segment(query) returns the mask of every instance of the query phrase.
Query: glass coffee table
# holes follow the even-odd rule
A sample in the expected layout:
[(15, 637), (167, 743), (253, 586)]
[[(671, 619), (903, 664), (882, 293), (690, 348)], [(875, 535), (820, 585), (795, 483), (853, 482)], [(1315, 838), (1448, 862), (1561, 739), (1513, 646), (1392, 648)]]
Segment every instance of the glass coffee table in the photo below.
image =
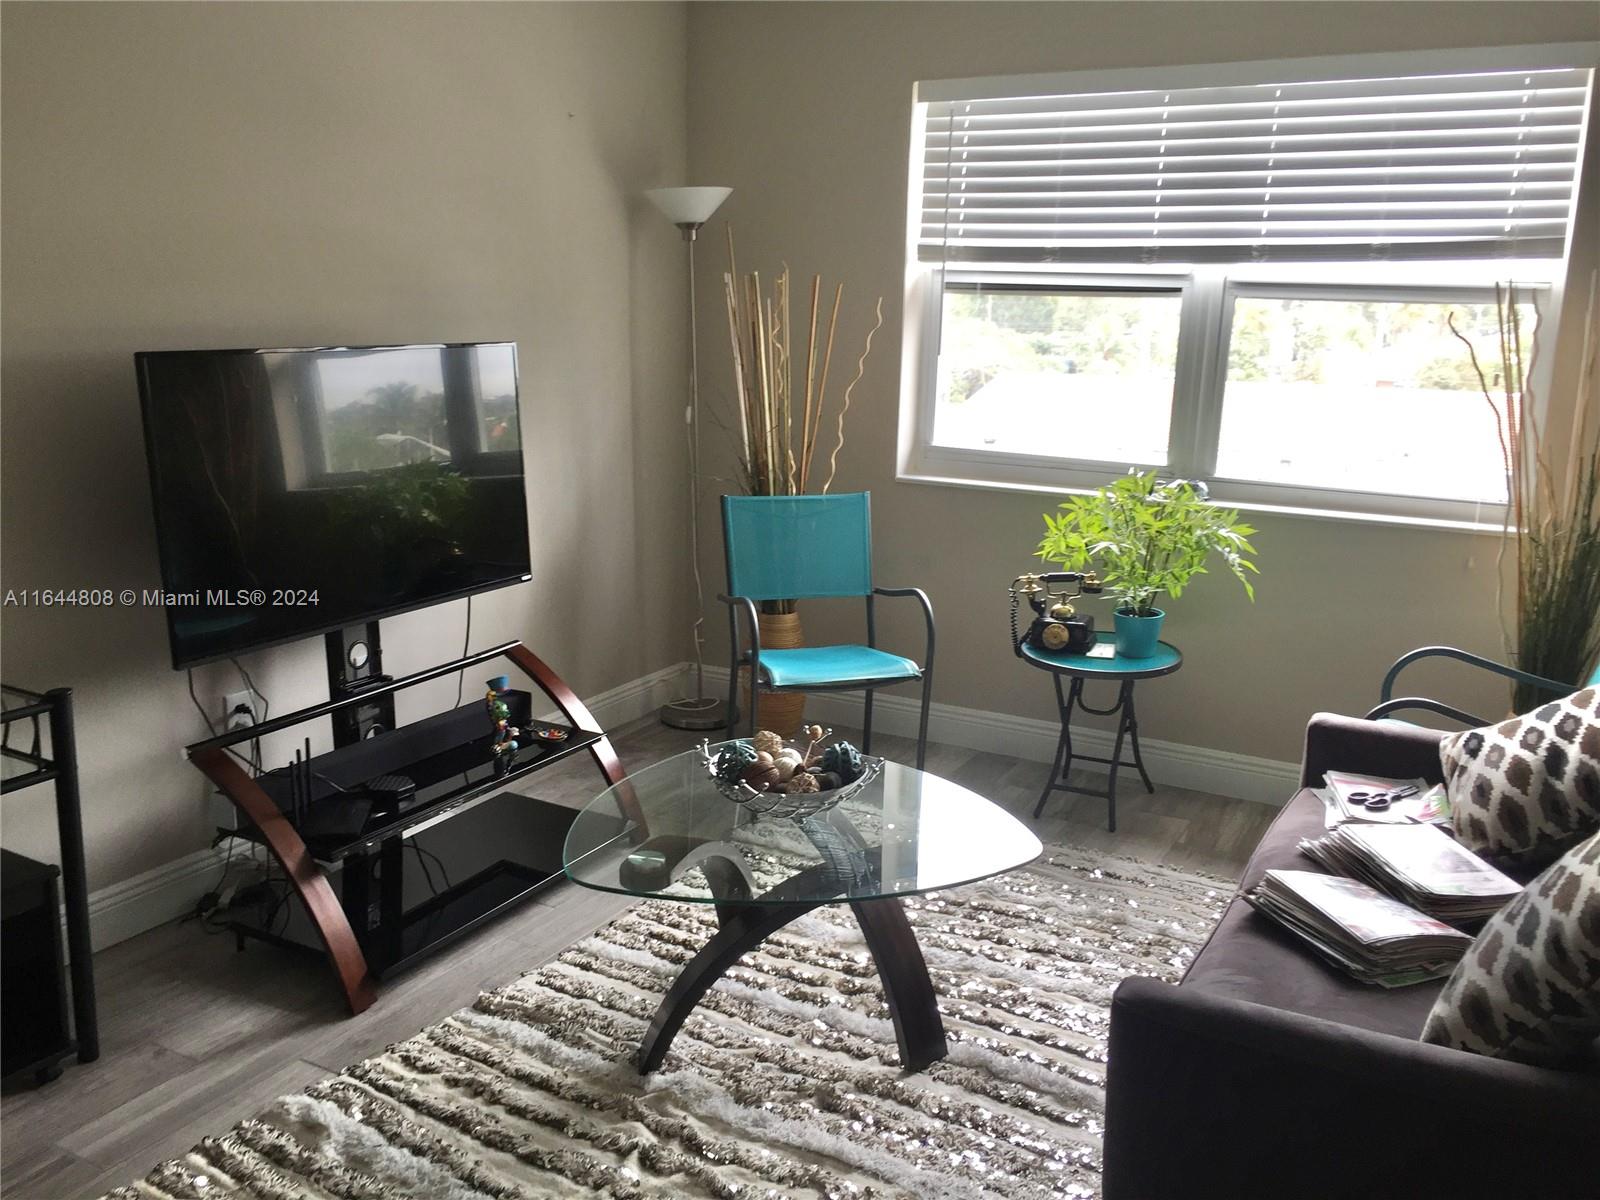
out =
[(715, 906), (720, 928), (676, 978), (646, 1031), (637, 1061), (641, 1074), (658, 1068), (679, 1028), (704, 994), (739, 958), (781, 928), (818, 906), (848, 903), (861, 928), (885, 990), (904, 1070), (916, 1072), (946, 1056), (946, 1039), (929, 973), (899, 898), (973, 882), (1027, 865), (1043, 851), (1040, 841), (1017, 819), (980, 795), (933, 774), (890, 762), (873, 781), (823, 814), (795, 819), (761, 816), (724, 797), (708, 776), (698, 749), (657, 762), (602, 793), (583, 809), (568, 832), (563, 854), (564, 872), (581, 885), (609, 892)]

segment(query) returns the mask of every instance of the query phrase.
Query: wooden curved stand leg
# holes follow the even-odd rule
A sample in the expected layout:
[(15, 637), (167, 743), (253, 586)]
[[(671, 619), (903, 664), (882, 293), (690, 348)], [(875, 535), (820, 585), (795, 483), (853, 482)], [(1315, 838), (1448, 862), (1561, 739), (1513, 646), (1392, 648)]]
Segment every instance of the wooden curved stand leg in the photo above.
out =
[(190, 759), (253, 822), (303, 904), (320, 937), (353, 1016), (373, 1004), (376, 996), (363, 951), (333, 890), (295, 829), (275, 804), (223, 748), (198, 749)]
[[(582, 701), (560, 675), (531, 650), (520, 643), (507, 649), (505, 653), (551, 700), (574, 728), (601, 732), (601, 728)], [(648, 825), (631, 787), (626, 781), (626, 772), (607, 736), (602, 736), (589, 747), (589, 753), (608, 784), (616, 789), (617, 801), (623, 815), (637, 827), (642, 836), (648, 836)]]
[[(551, 700), (574, 727), (599, 732), (601, 728), (582, 701), (565, 681), (547, 664), (524, 645), (518, 644), (507, 649), (505, 653)], [(588, 749), (597, 766), (610, 785), (614, 786), (623, 782), (626, 772), (608, 738), (603, 736)]]

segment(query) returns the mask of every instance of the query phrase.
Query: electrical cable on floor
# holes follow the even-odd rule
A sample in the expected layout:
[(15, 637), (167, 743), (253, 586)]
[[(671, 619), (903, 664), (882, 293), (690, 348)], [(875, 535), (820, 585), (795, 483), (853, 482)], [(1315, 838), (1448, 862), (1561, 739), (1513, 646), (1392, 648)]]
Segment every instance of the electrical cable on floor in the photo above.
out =
[[(233, 864), (236, 841), (241, 840), (241, 835), (229, 832), (221, 832), (212, 842), (213, 849), (224, 840), (229, 844), (223, 865), (216, 881), (202, 896), (196, 903), (194, 909), (181, 920), (185, 921), (197, 919), (204, 923), (209, 914), (222, 907), (220, 898)], [(209, 897), (213, 902), (210, 907), (206, 907), (206, 902)]]
[[(260, 925), (264, 931), (280, 936), (285, 932), (292, 914), (292, 909), (287, 905), (291, 894), (288, 878), (275, 878), (269, 866), (269, 875), (264, 882), (270, 887), (275, 885), (281, 888), (273, 902), (272, 907)], [(283, 915), (283, 923), (279, 929), (274, 930), (273, 925), (281, 911)]]

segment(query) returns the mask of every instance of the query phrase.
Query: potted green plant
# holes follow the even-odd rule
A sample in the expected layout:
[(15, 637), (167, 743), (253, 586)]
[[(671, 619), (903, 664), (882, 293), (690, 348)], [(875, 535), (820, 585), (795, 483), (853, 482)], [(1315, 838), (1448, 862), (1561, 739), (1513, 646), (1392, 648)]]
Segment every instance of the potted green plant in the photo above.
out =
[(1205, 484), (1185, 480), (1160, 481), (1154, 472), (1132, 472), (1091, 494), (1073, 497), (1060, 505), (1059, 514), (1043, 514), (1047, 529), (1036, 554), (1068, 571), (1095, 565), (1108, 595), (1113, 602), (1118, 656), (1141, 659), (1154, 655), (1164, 615), (1154, 604), (1161, 592), (1177, 598), (1195, 575), (1205, 573), (1209, 556), (1219, 554), (1253, 601), (1253, 587), (1246, 573), (1258, 570), (1244, 555), (1256, 553), (1248, 539), (1256, 530), (1238, 521), (1238, 514), (1209, 504)]

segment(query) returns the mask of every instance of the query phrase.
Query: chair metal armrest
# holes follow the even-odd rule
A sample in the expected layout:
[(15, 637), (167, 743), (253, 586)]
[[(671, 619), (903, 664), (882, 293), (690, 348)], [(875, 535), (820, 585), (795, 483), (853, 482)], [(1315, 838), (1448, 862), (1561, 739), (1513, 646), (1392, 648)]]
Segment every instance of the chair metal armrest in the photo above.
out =
[(733, 655), (730, 667), (737, 666), (740, 660), (739, 645), (737, 633), (737, 613), (742, 609), (746, 615), (749, 633), (752, 660), (758, 659), (760, 648), (759, 624), (755, 602), (748, 597), (732, 596), (718, 592), (717, 599), (729, 606), (730, 633)]
[(1491, 724), (1487, 720), (1450, 705), (1424, 697), (1403, 697), (1384, 701), (1366, 713), (1364, 719), (1377, 720), (1386, 717), (1395, 712), (1410, 709), (1419, 709), (1433, 712), (1464, 723), (1470, 728)]
[[(1551, 680), (1450, 646), (1430, 646), (1414, 650), (1398, 658), (1385, 676), (1380, 691), (1380, 702), (1386, 703), (1391, 700), (1396, 679), (1405, 666), (1424, 658), (1441, 657), (1455, 659), (1513, 680), (1544, 688), (1556, 693), (1575, 690), (1577, 685)], [(1473, 724), (1484, 723), (1472, 717)]]
[[(926, 630), (926, 647), (923, 665), (924, 672), (932, 670), (936, 641), (936, 624), (930, 600), (922, 589), (913, 587), (907, 588), (895, 588), (873, 587), (873, 596), (898, 597), (913, 597), (917, 599), (923, 611)], [(875, 645), (875, 627), (872, 604), (868, 604), (868, 645)]]

